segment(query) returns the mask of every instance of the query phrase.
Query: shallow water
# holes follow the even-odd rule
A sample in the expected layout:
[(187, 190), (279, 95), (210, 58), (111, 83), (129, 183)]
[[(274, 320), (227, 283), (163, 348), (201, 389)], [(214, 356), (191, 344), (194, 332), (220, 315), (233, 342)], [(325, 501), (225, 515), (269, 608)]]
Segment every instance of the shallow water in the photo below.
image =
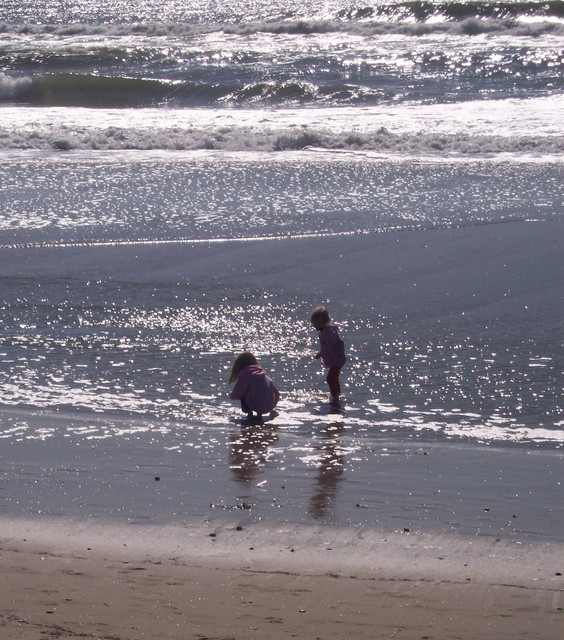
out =
[(519, 220), (553, 220), (562, 218), (564, 169), (560, 162), (517, 163), (482, 161), (397, 161), (350, 153), (255, 154), (176, 153), (128, 155), (117, 152), (112, 155), (89, 153), (88, 158), (54, 154), (38, 158), (29, 155), (18, 160), (4, 160), (0, 168), (3, 207), (0, 213), (0, 244), (40, 242), (44, 243), (198, 239), (224, 239), (387, 230), (463, 226)]
[[(432, 430), (445, 435), (453, 430), (476, 439), (503, 438), (528, 430), (552, 430), (560, 443), (560, 298), (549, 300), (558, 281), (558, 222), (551, 248), (527, 244), (546, 241), (543, 233), (527, 236), (525, 226), (513, 240), (496, 241), (500, 223), (551, 224), (561, 216), (560, 163), (516, 164), (493, 162), (393, 162), (362, 158), (321, 158), (315, 153), (298, 158), (192, 156), (127, 162), (47, 158), (6, 163), (2, 167), (5, 200), (0, 235), (3, 241), (1, 389), (3, 405), (122, 412), (168, 419), (212, 422), (229, 412), (225, 381), (234, 353), (251, 348), (274, 374), (287, 402), (296, 407), (325, 390), (320, 369), (314, 371), (310, 361), (317, 339), (308, 326), (308, 315), (321, 298), (330, 306), (349, 347), (345, 386), (360, 425), (376, 419), (391, 429)], [(444, 227), (460, 227), (455, 248), (429, 230)], [(346, 252), (361, 250), (355, 262)]]

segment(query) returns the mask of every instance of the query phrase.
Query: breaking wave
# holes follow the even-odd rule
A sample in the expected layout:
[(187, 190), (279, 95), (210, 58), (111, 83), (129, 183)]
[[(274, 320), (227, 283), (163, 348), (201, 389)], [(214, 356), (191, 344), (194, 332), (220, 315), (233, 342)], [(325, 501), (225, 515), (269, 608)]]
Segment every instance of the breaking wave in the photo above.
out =
[[(190, 107), (290, 107), (301, 106), (328, 107), (355, 106), (366, 107), (390, 104), (431, 104), (440, 99), (450, 102), (448, 92), (450, 79), (446, 76), (441, 78), (443, 92), (437, 91), (437, 85), (383, 82), (353, 83), (344, 78), (315, 83), (294, 77), (281, 80), (266, 79), (248, 83), (234, 73), (230, 80), (213, 82), (204, 78), (188, 80), (157, 79), (72, 73), (56, 73), (37, 76), (26, 76), (13, 77), (0, 73), (0, 103), (26, 105), (40, 107), (73, 107), (131, 109), (147, 107), (185, 108)], [(546, 73), (545, 68), (550, 62), (540, 60), (535, 70), (527, 69), (531, 76), (526, 80), (539, 95), (548, 95), (556, 89), (538, 82), (536, 76)], [(430, 65), (448, 65), (449, 58), (442, 60), (431, 60)], [(442, 75), (435, 70), (435, 75)]]
[(339, 18), (351, 20), (381, 19), (401, 21), (414, 20), (420, 22), (439, 19), (457, 21), (469, 18), (517, 19), (527, 17), (554, 18), (564, 18), (564, 8), (562, 2), (558, 0), (552, 0), (545, 2), (534, 0), (527, 0), (520, 2), (514, 2), (506, 0), (496, 1), (473, 0), (469, 1), (446, 1), (440, 2), (428, 0), (408, 0), (404, 1), (393, 2), (341, 9), (336, 13)]
[[(228, 96), (237, 97), (238, 87), (227, 85), (219, 86), (207, 83), (190, 82), (178, 83), (168, 80), (157, 80), (138, 78), (99, 76), (88, 74), (54, 74), (32, 77), (28, 76), (15, 78), (0, 74), (0, 101), (38, 106), (59, 106), (121, 108), (129, 108), (175, 104), (203, 106), (210, 105)], [(245, 96), (242, 90), (241, 99)]]
[(277, 106), (291, 104), (376, 104), (392, 98), (388, 91), (377, 88), (361, 87), (345, 83), (323, 86), (288, 79), (283, 81), (265, 81), (247, 84), (236, 83), (182, 82), (136, 78), (99, 76), (87, 74), (56, 74), (33, 77), (29, 76), (14, 78), (0, 74), (0, 101), (46, 107), (56, 106), (120, 108), (131, 108), (153, 106), (241, 106), (257, 104)]
[(487, 156), (505, 154), (519, 156), (550, 156), (564, 153), (564, 139), (560, 136), (539, 135), (517, 136), (479, 135), (460, 132), (449, 134), (444, 133), (414, 132), (394, 133), (383, 127), (374, 132), (360, 133), (349, 131), (337, 132), (307, 127), (297, 132), (293, 129), (237, 127), (218, 129), (165, 127), (160, 128), (132, 128), (112, 126), (105, 129), (67, 127), (63, 125), (32, 128), (21, 131), (3, 131), (0, 127), (0, 150), (56, 150), (60, 151), (115, 150), (140, 150), (187, 151), (206, 150), (270, 152), (318, 149), (332, 151), (359, 151), (393, 155), (426, 156)]
[[(272, 3), (264, 0), (252, 3), (237, 0), (230, 2), (207, 3), (154, 1), (150, 3), (141, 3), (128, 0), (115, 0), (111, 3), (104, 3), (102, 12), (96, 3), (49, 3), (34, 6), (35, 24), (26, 24), (24, 28), (33, 29), (37, 25), (52, 29), (59, 27), (72, 31), (75, 25), (89, 24), (94, 25), (164, 22), (185, 23), (195, 28), (212, 24), (241, 24), (255, 20), (260, 16), (270, 23), (291, 20), (295, 22), (327, 18), (344, 23), (373, 21), (388, 22), (419, 22), (462, 21), (467, 19), (520, 20), (528, 19), (551, 20), (564, 18), (564, 8), (561, 0), (394, 0), (356, 3), (345, 0), (333, 2), (330, 8), (322, 0), (305, 3), (289, 0)], [(23, 4), (7, 7), (3, 17), (6, 24), (22, 24), (30, 10)]]
[(175, 89), (167, 82), (148, 80), (144, 79), (73, 74), (55, 74), (36, 77), (11, 78), (0, 74), (0, 100), (39, 106), (78, 106), (101, 107), (142, 107), (163, 101)]
[[(403, 21), (370, 19), (371, 20), (345, 20), (341, 18), (262, 21), (246, 23), (228, 23), (218, 26), (198, 25), (182, 22), (151, 22), (131, 24), (117, 24), (95, 25), (84, 23), (78, 23), (69, 25), (37, 24), (28, 24), (10, 25), (0, 22), (0, 34), (70, 37), (82, 36), (119, 37), (129, 36), (170, 37), (184, 38), (217, 31), (232, 35), (249, 35), (261, 33), (299, 35), (335, 33), (344, 33), (366, 37), (395, 34), (414, 37), (442, 33), (454, 35), (476, 35), (494, 33), (511, 36), (538, 37), (545, 35), (564, 35), (564, 15), (548, 19), (523, 21), (510, 17), (485, 17), (481, 15), (472, 16), (468, 15), (459, 20), (422, 21), (414, 20)], [(381, 16), (374, 14), (376, 18)]]

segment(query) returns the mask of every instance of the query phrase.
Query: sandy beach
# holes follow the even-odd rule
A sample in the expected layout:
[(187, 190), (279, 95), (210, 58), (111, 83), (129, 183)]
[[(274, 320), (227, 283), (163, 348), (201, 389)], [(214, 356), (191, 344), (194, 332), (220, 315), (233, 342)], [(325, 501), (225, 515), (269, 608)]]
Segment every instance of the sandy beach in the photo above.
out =
[(42, 524), (3, 520), (0, 526), (3, 593), (0, 615), (0, 636), (4, 640), (43, 640), (47, 638), (93, 638), (117, 640), (151, 638), (195, 639), (298, 638), (381, 638), (430, 639), (465, 638), (498, 639), (533, 638), (552, 640), (560, 636), (564, 622), (564, 558), (561, 545), (530, 546), (512, 545), (492, 540), (460, 540), (458, 547), (441, 539), (400, 535), (372, 544), (370, 553), (363, 559), (332, 548), (324, 532), (318, 532), (318, 547), (280, 548), (261, 546), (260, 534), (244, 534), (241, 544), (199, 532), (203, 544), (193, 546), (187, 531), (185, 544), (178, 545), (182, 531), (152, 533), (137, 530), (133, 536), (122, 529), (102, 536), (96, 526), (68, 532)]

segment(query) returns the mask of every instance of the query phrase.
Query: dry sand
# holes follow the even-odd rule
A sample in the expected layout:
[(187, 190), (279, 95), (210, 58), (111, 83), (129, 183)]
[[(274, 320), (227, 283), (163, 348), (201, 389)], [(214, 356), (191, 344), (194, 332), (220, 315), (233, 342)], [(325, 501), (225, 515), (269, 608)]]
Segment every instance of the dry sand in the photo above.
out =
[[(432, 563), (416, 565), (407, 554), (402, 571), (392, 571), (390, 563), (351, 567), (309, 562), (307, 551), (291, 554), (290, 562), (263, 555), (255, 562), (250, 554), (188, 555), (134, 551), (120, 541), (98, 548), (86, 546), (85, 537), (77, 538), (74, 545), (52, 541), (46, 544), (19, 536), (7, 537), (3, 526), (0, 550), (2, 576), (0, 620), (1, 640), (45, 640), (53, 638), (147, 639), (253, 639), (306, 638), (327, 640), (332, 638), (471, 639), (558, 639), (564, 630), (564, 585), (560, 565), (553, 563), (542, 568), (542, 577), (512, 574), (510, 569), (492, 580), (486, 557), (480, 570), (466, 573), (445, 571), (441, 576), (441, 558), (434, 558)], [(561, 545), (553, 560), (562, 562)], [(504, 558), (491, 556), (491, 562), (504, 563)]]

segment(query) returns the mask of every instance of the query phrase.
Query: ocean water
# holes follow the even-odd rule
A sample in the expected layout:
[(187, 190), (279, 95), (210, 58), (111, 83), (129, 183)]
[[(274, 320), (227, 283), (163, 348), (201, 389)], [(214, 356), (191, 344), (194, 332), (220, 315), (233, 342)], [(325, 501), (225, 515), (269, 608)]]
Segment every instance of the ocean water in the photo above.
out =
[[(554, 1), (390, 2), (313, 1), (197, 2), (158, 1), (0, 2), (0, 443), (2, 447), (0, 513), (113, 516), (132, 519), (175, 519), (236, 510), (255, 522), (263, 517), (393, 527), (404, 520), (469, 533), (503, 531), (507, 515), (500, 507), (496, 522), (482, 523), (481, 499), (490, 492), (500, 504), (519, 493), (528, 495), (530, 520), (511, 534), (554, 535), (561, 523), (562, 431), (562, 236), (564, 165), (564, 3)], [(241, 349), (253, 350), (283, 392), (277, 417), (261, 429), (248, 429), (228, 395), (227, 377), (233, 358)], [(320, 303), (327, 304), (346, 341), (349, 361), (343, 372), (344, 404), (336, 414), (330, 411), (308, 314)], [(469, 460), (485, 475), (495, 466), (493, 487), (452, 490), (457, 474), (472, 478)], [(451, 465), (442, 484), (440, 469), (427, 464), (433, 450)], [(452, 491), (449, 516), (441, 512), (438, 493)], [(520, 478), (520, 457), (534, 468), (533, 478)], [(411, 486), (430, 480), (417, 500)]]

